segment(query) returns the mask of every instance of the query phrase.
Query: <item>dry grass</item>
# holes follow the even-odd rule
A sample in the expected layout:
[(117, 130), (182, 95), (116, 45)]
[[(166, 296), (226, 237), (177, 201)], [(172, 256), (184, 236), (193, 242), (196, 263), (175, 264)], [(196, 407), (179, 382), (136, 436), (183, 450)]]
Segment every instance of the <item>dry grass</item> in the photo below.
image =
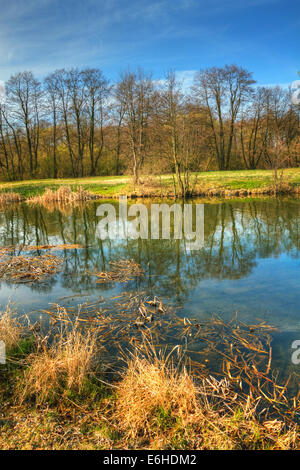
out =
[(69, 186), (61, 186), (56, 190), (46, 189), (43, 195), (32, 197), (28, 199), (28, 202), (49, 205), (57, 203), (58, 204), (65, 204), (82, 202), (99, 198), (98, 196), (87, 191), (80, 187), (74, 193)]
[(83, 333), (75, 326), (66, 335), (60, 334), (56, 339), (52, 345), (48, 347), (44, 346), (39, 352), (31, 354), (28, 360), (28, 366), (24, 371), (23, 376), (18, 385), (16, 393), (17, 399), (19, 403), (23, 403), (27, 399), (34, 399), (37, 405), (43, 404), (49, 400), (55, 400), (69, 390), (80, 393), (85, 382), (93, 368), (93, 363), (96, 353), (96, 336), (89, 332)]
[(66, 412), (58, 411), (52, 408), (30, 409), (24, 406), (19, 408), (15, 407), (11, 409), (9, 414), (6, 415), (6, 419), (1, 421), (0, 446), (0, 450), (88, 450), (113, 449), (113, 442), (106, 431), (106, 427), (101, 428), (99, 425), (102, 413), (92, 412), (87, 409), (82, 412), (82, 409), (73, 408), (70, 413)]
[[(47, 276), (51, 276), (57, 273), (62, 263), (62, 259), (56, 256), (48, 254), (36, 257), (28, 256), (16, 256), (10, 257), (0, 262), (0, 278), (13, 282), (20, 283), (39, 281), (44, 280)], [(6, 254), (2, 252), (1, 255)]]
[[(97, 340), (100, 331), (93, 332), (91, 328), (80, 330), (77, 321), (70, 330), (69, 324), (57, 332), (52, 342), (46, 337), (36, 335), (35, 352), (30, 354), (17, 365), (19, 371), (17, 382), (15, 373), (9, 377), (5, 399), (1, 408), (3, 419), (0, 447), (8, 449), (16, 448), (21, 449), (100, 449), (216, 449), (299, 449), (299, 431), (294, 421), (278, 416), (273, 418), (271, 413), (261, 413), (258, 407), (259, 400), (251, 391), (238, 393), (235, 378), (229, 374), (217, 379), (206, 373), (200, 374), (192, 368), (187, 367), (177, 346), (167, 354), (162, 354), (147, 335), (128, 357), (119, 380), (112, 383), (105, 377), (106, 386), (103, 391), (103, 376), (99, 372), (96, 359), (98, 355)], [(11, 321), (11, 311), (0, 318), (6, 329), (10, 331), (19, 325)], [(18, 331), (11, 336), (15, 344), (20, 335)], [(256, 344), (256, 350), (262, 348)], [(241, 338), (246, 341), (244, 333)]]
[[(226, 324), (219, 318), (201, 325), (187, 319), (176, 323), (179, 330), (192, 341), (200, 337), (208, 345), (200, 351), (201, 363), (189, 360), (180, 346), (175, 347), (167, 353), (163, 353), (161, 343), (153, 328), (137, 328), (133, 325), (132, 330), (140, 338), (125, 356), (120, 345), (125, 330), (120, 318), (127, 315), (123, 304), (128, 302), (123, 297), (116, 299), (121, 313), (115, 323), (121, 323), (118, 331), (108, 318), (111, 310), (100, 312), (97, 304), (81, 312), (85, 327), (77, 316), (72, 324), (72, 312), (59, 307), (62, 316), (60, 326), (55, 321), (45, 338), (39, 330), (34, 337), (34, 346), (19, 360), (15, 358), (2, 376), (2, 399), (0, 406), (2, 421), (0, 448), (87, 449), (220, 449), (300, 449), (299, 426), (295, 423), (300, 401), (295, 396), (292, 407), (286, 395), (287, 385), (280, 386), (273, 381), (269, 335), (272, 326), (261, 323), (257, 325), (245, 325), (235, 319)], [(23, 332), (10, 309), (0, 316), (0, 336), (6, 334), (12, 345), (17, 345)], [(118, 337), (118, 362), (107, 364), (104, 348)], [(158, 312), (162, 301), (143, 299), (142, 308), (156, 307), (155, 316), (164, 316)], [(204, 365), (215, 354), (221, 366), (215, 372)], [(135, 296), (129, 302), (129, 310), (136, 314), (141, 305), (139, 297)], [(120, 375), (114, 373), (120, 370), (120, 353), (126, 359)], [(99, 342), (101, 346), (101, 372), (99, 365)], [(99, 323), (93, 323), (93, 307)]]
[(0, 312), (0, 340), (5, 342), (6, 352), (8, 352), (17, 346), (20, 340), (23, 331), (23, 327), (17, 319), (15, 313), (10, 305), (7, 306), (4, 312)]
[(168, 367), (166, 361), (155, 356), (153, 362), (145, 357), (134, 356), (128, 363), (128, 368), (123, 379), (118, 386), (117, 419), (122, 429), (127, 432), (128, 437), (134, 439), (141, 437), (151, 436), (158, 428), (159, 413), (161, 412), (168, 416), (175, 412), (177, 417), (186, 421), (186, 417), (195, 412), (196, 406), (196, 389), (191, 378), (184, 369), (183, 373), (179, 373), (174, 366)]
[(98, 278), (97, 283), (114, 282), (128, 282), (136, 277), (141, 277), (144, 273), (141, 267), (141, 265), (135, 262), (131, 259), (132, 260), (120, 260), (117, 262), (111, 262), (109, 263), (112, 269), (111, 271), (107, 271), (98, 273), (94, 273), (88, 272), (88, 274), (92, 274)]
[(17, 193), (9, 192), (0, 192), (0, 205), (3, 204), (10, 203), (21, 202), (22, 200), (21, 196)]
[(139, 355), (133, 356), (129, 362), (127, 371), (118, 386), (118, 397), (115, 416), (117, 421), (117, 425), (124, 433), (123, 447), (127, 448), (174, 449), (218, 449), (222, 450), (241, 449), (293, 449), (299, 444), (299, 440), (295, 425), (287, 429), (283, 422), (277, 419), (261, 422), (255, 417), (256, 407), (252, 399), (247, 402), (239, 402), (231, 389), (228, 381), (224, 379), (219, 381), (211, 377), (203, 380), (198, 385), (184, 367), (181, 371), (166, 359), (152, 354), (152, 358)]

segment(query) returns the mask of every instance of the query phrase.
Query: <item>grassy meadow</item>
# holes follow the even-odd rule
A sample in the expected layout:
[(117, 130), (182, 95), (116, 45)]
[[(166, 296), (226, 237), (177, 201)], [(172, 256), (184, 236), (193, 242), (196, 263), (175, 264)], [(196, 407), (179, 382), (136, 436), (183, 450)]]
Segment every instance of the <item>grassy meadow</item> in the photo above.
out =
[[(11, 182), (0, 182), (0, 192), (10, 192), (17, 193), (23, 198), (28, 198), (41, 195), (48, 189), (55, 190), (62, 186), (68, 186), (74, 191), (80, 187), (96, 195), (109, 198), (122, 195), (165, 197), (174, 195), (173, 180), (173, 175), (149, 176), (142, 176), (139, 185), (134, 185), (131, 176), (110, 176), (75, 178), (53, 179), (39, 179)], [(244, 191), (248, 194), (256, 194), (272, 192), (272, 187), (274, 180), (274, 173), (270, 170), (241, 170), (237, 171), (217, 171), (193, 173), (190, 178), (196, 195), (200, 194), (207, 195), (238, 195)], [(300, 168), (282, 169), (282, 180), (293, 191), (297, 191), (300, 187)]]

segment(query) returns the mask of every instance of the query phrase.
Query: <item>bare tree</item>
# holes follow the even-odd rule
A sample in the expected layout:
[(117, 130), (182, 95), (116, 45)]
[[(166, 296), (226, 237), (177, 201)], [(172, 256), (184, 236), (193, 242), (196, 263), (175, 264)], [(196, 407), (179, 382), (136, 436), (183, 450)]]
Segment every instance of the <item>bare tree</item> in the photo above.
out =
[(126, 109), (126, 103), (119, 89), (120, 85), (119, 84), (113, 88), (113, 102), (110, 107), (113, 121), (116, 131), (115, 164), (115, 174), (119, 176), (120, 170), (120, 159), (121, 155), (122, 135), (122, 126), (124, 121), (124, 117)]
[(182, 125), (186, 124), (183, 119), (185, 102), (181, 83), (176, 78), (175, 71), (169, 71), (166, 76), (164, 85), (161, 94), (161, 106), (162, 120), (165, 130), (165, 134), (167, 138), (167, 155), (171, 156), (172, 165), (175, 171), (177, 183), (178, 184), (181, 195), (184, 196), (188, 189), (186, 185), (188, 182), (188, 169), (186, 160), (184, 157), (182, 135)]
[[(14, 162), (13, 157), (10, 165), (10, 159), (8, 145), (9, 147), (9, 138), (7, 134), (7, 129), (5, 125), (4, 112), (4, 107), (0, 102), (0, 151), (2, 150), (1, 154), (0, 152), (0, 167), (5, 173), (8, 180), (14, 179), (15, 175), (14, 168)], [(1, 157), (2, 152), (3, 160)], [(12, 175), (11, 172), (11, 167), (12, 169)]]
[(211, 129), (212, 129), (218, 166), (220, 170), (228, 170), (230, 166), (231, 155), (237, 117), (241, 106), (251, 96), (252, 90), (252, 86), (255, 82), (252, 78), (252, 74), (246, 70), (235, 65), (227, 65), (223, 68), (217, 68), (215, 67), (197, 72), (195, 76), (194, 85), (194, 95), (199, 102), (208, 109)]
[(58, 94), (59, 86), (59, 81), (57, 73), (53, 73), (48, 75), (45, 80), (45, 84), (47, 96), (46, 98), (49, 111), (51, 115), (52, 125), (52, 134), (53, 156), (53, 177), (57, 179), (57, 171), (58, 173), (57, 164), (57, 134), (59, 106), (59, 92)]
[(64, 129), (64, 137), (65, 139), (71, 167), (72, 176), (74, 177), (78, 176), (77, 171), (76, 173), (75, 158), (76, 158), (73, 151), (72, 142), (72, 130), (70, 120), (70, 105), (70, 94), (67, 85), (67, 71), (64, 69), (54, 71), (53, 78), (55, 80), (55, 84), (58, 98), (58, 110), (62, 120)]
[(264, 154), (265, 165), (273, 170), (273, 180), (274, 194), (276, 194), (284, 189), (283, 172), (278, 171), (285, 166), (289, 159), (288, 148), (286, 144), (286, 127), (287, 105), (289, 101), (289, 98), (285, 90), (284, 90), (279, 87), (274, 87), (272, 88), (265, 88), (265, 107), (264, 105), (266, 136)]
[(121, 81), (116, 85), (115, 98), (119, 105), (124, 107), (124, 121), (126, 125), (126, 131), (130, 148), (131, 149), (133, 174), (135, 183), (139, 183), (139, 177), (140, 169), (145, 158), (147, 145), (149, 123), (153, 107), (154, 87), (151, 76), (146, 74), (141, 70), (135, 73), (127, 72), (121, 75)]
[(243, 160), (246, 168), (252, 170), (257, 168), (265, 152), (268, 130), (265, 117), (265, 110), (266, 88), (258, 88), (254, 94), (251, 103), (242, 110), (239, 124), (241, 151)]
[(99, 69), (86, 69), (81, 72), (84, 89), (85, 105), (85, 111), (88, 121), (88, 139), (90, 162), (90, 175), (94, 177), (100, 159), (103, 152), (104, 144), (104, 133), (103, 128), (105, 121), (105, 116), (106, 112), (105, 108), (107, 104), (107, 99), (110, 91), (109, 84), (107, 80)]
[(12, 76), (8, 81), (6, 87), (7, 96), (11, 107), (11, 112), (18, 126), (19, 125), (23, 125), (25, 129), (26, 135), (29, 158), (30, 173), (31, 177), (37, 169), (38, 165), (38, 154), (40, 131), (40, 109), (42, 92), (41, 89), (40, 82), (36, 80), (32, 73), (26, 71)]
[[(276, 156), (278, 153), (276, 149), (280, 148), (282, 150), (285, 140), (285, 121), (287, 98), (285, 91), (279, 87), (272, 87), (268, 88), (265, 88), (264, 103), (264, 123), (266, 134), (264, 154), (264, 158), (265, 164), (272, 169), (276, 163), (275, 160), (278, 161)], [(281, 150), (279, 154), (283, 154)]]
[(83, 176), (84, 172), (83, 162), (84, 154), (84, 150), (86, 142), (84, 133), (85, 129), (84, 113), (85, 105), (85, 95), (84, 90), (83, 77), (82, 72), (74, 68), (67, 71), (65, 81), (67, 88), (70, 101), (70, 107), (72, 119), (76, 132), (77, 150), (76, 157), (76, 174)]
[(14, 122), (10, 122), (10, 118), (9, 111), (6, 106), (2, 105), (1, 108), (1, 123), (2, 129), (6, 126), (6, 139), (12, 164), (12, 167), (15, 167), (14, 162), (15, 155), (17, 158), (17, 165), (18, 173), (13, 171), (13, 178), (17, 176), (17, 173), (19, 179), (22, 180), (24, 176), (24, 168), (23, 157), (22, 144), (23, 134), (22, 129), (15, 126)]
[(132, 171), (137, 184), (142, 171), (157, 174), (172, 171), (176, 194), (184, 197), (191, 194), (193, 189), (191, 172), (218, 168), (222, 170), (244, 168), (272, 168), (275, 174), (282, 167), (298, 165), (300, 144), (299, 105), (291, 103), (291, 92), (278, 87), (253, 89), (252, 74), (242, 68), (233, 65), (222, 68), (211, 68), (197, 73), (191, 95), (187, 92), (171, 70), (162, 81), (153, 81), (152, 76), (140, 70), (133, 72), (128, 71), (122, 74), (118, 83), (112, 88), (99, 69), (62, 69), (48, 75), (40, 85), (31, 72), (24, 72), (12, 76), (7, 84), (7, 101), (0, 106), (0, 173), (3, 178), (10, 180), (32, 177), (63, 176), (77, 176), (119, 173), (125, 163)]

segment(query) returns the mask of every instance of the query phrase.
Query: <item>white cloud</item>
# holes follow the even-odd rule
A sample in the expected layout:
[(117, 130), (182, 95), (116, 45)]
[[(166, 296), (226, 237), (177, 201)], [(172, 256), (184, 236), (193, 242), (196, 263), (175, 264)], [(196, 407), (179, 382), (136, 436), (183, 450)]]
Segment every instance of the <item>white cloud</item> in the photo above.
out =
[[(237, 0), (213, 0), (209, 2), (202, 0), (84, 0), (0, 0), (0, 77), (7, 80), (12, 73), (24, 70), (31, 70), (40, 77), (57, 68), (76, 66), (97, 66), (105, 68), (119, 63), (119, 70), (140, 61), (143, 66), (149, 60), (145, 48), (156, 47), (159, 52), (159, 47), (175, 41), (193, 40), (199, 42), (199, 49), (206, 47), (206, 54), (212, 62), (235, 51), (242, 50), (246, 41), (229, 40), (230, 30), (225, 20), (217, 29), (211, 27), (211, 20), (216, 15), (227, 15), (236, 10), (277, 2), (279, 0), (251, 0), (244, 2)], [(178, 79), (184, 79), (185, 87), (191, 84), (194, 71), (178, 71)], [(197, 16), (200, 21), (192, 26), (181, 21), (185, 14)], [(182, 52), (171, 49), (170, 56), (174, 62), (183, 64)], [(157, 53), (156, 64), (165, 59), (165, 55)], [(199, 68), (204, 64), (199, 63)]]
[[(124, 56), (125, 50), (133, 51), (144, 42), (143, 29), (145, 25), (156, 25), (156, 30), (163, 21), (166, 25), (168, 17), (168, 0), (159, 1), (137, 0), (129, 2), (122, 0), (86, 0), (82, 2), (75, 0), (70, 0), (63, 2), (55, 0), (12, 0), (4, 5), (4, 0), (0, 0), (0, 52), (1, 56), (0, 69), (0, 75), (6, 79), (13, 73), (27, 68), (41, 75), (53, 69), (67, 66), (84, 66), (98, 62), (100, 66)], [(185, 0), (179, 0), (171, 10), (178, 9), (181, 4), (186, 4)], [(140, 41), (133, 40), (133, 35), (140, 33)]]
[(289, 89), (291, 87), (292, 83), (293, 82), (288, 82), (290, 83), (268, 83), (260, 84), (262, 83), (257, 83), (256, 86), (269, 88), (280, 87), (284, 89)]

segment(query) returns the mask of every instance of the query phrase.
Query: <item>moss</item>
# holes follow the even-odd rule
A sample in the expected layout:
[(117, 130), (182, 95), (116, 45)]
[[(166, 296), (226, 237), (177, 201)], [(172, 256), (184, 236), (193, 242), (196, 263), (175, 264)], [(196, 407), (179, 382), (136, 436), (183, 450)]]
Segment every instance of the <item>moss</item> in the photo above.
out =
[(33, 335), (29, 337), (21, 339), (16, 346), (13, 347), (9, 353), (9, 358), (12, 359), (18, 359), (28, 355), (36, 348), (36, 341)]
[(172, 428), (177, 422), (177, 418), (172, 415), (171, 410), (167, 410), (163, 407), (158, 407), (153, 413), (155, 417), (154, 420), (158, 429), (159, 430), (164, 432), (165, 431)]

